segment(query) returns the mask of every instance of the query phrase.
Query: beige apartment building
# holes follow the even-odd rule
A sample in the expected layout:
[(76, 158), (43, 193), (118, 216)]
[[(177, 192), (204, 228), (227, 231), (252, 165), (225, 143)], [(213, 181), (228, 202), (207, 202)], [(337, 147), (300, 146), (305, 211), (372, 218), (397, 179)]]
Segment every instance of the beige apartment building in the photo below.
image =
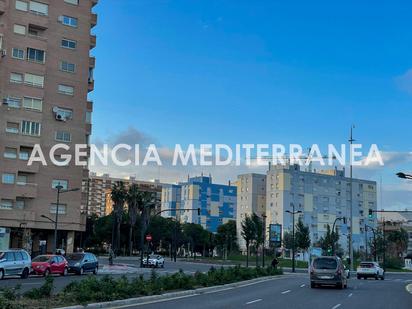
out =
[(83, 181), (83, 192), (86, 196), (85, 202), (82, 206), (82, 211), (90, 215), (95, 214), (99, 217), (111, 214), (113, 207), (113, 203), (111, 199), (111, 190), (114, 183), (122, 181), (127, 189), (132, 184), (136, 184), (141, 192), (151, 192), (156, 194), (157, 204), (155, 208), (158, 212), (160, 209), (161, 199), (161, 195), (163, 184), (158, 181), (148, 181), (136, 180), (133, 176), (126, 179), (110, 177), (109, 173), (99, 176), (91, 172), (88, 179)]
[[(96, 62), (89, 52), (96, 46), (96, 37), (90, 33), (97, 22), (97, 15), (92, 12), (92, 8), (97, 4), (98, 0), (0, 0), (0, 172), (0, 229), (5, 238), (0, 243), (2, 247), (23, 247), (34, 253), (38, 252), (41, 243), (48, 252), (52, 251), (54, 239), (54, 220), (56, 213), (56, 185), (60, 184), (65, 189), (81, 188), (83, 179), (88, 177), (87, 167), (75, 166), (73, 161), (69, 166), (57, 167), (47, 159), (48, 166), (44, 166), (37, 162), (31, 166), (26, 165), (35, 144), (40, 145), (44, 154), (48, 155), (52, 146), (59, 143), (67, 144), (70, 148), (69, 153), (74, 154), (74, 144), (88, 144), (91, 128), (91, 116), (93, 105), (88, 99), (88, 93), (94, 89), (93, 70)], [(58, 247), (64, 247), (68, 253), (72, 251), (81, 231), (85, 230), (85, 217), (81, 212), (82, 199), (85, 195), (80, 191), (61, 193), (58, 215)]]

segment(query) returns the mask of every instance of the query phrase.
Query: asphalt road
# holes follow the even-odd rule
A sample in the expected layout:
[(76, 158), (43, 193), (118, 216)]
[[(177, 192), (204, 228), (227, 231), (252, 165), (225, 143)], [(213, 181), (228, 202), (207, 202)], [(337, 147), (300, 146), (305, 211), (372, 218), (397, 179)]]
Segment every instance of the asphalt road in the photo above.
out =
[(167, 306), (180, 309), (191, 308), (203, 309), (216, 308), (259, 308), (318, 309), (342, 309), (346, 308), (357, 309), (381, 308), (412, 309), (412, 295), (406, 291), (406, 285), (412, 282), (412, 274), (387, 275), (387, 280), (383, 281), (350, 279), (348, 289), (341, 290), (327, 287), (312, 289), (310, 288), (307, 274), (295, 274), (285, 276), (266, 282), (234, 288), (230, 288), (224, 291), (207, 293), (179, 298), (166, 301), (127, 307), (132, 308), (157, 309)]
[[(211, 264), (196, 263), (177, 261), (176, 263), (166, 260), (165, 263), (165, 268), (159, 268), (155, 270), (161, 275), (177, 273), (181, 268), (186, 274), (193, 274), (197, 271), (204, 272), (208, 271), (213, 265)], [(21, 291), (24, 292), (33, 288), (37, 288), (44, 284), (45, 279), (41, 276), (31, 276), (27, 279), (21, 279), (17, 277), (7, 277), (0, 281), (0, 288), (5, 287), (13, 288), (20, 284), (21, 286)], [(57, 275), (53, 275), (54, 279), (55, 292), (58, 292), (71, 282), (83, 279), (87, 276), (95, 276), (91, 274), (86, 274), (82, 276), (74, 275), (71, 274), (65, 277)], [(131, 260), (123, 259), (121, 260), (116, 260), (114, 263), (134, 265), (136, 273), (130, 274), (126, 274), (126, 277), (133, 278), (141, 274), (148, 278), (152, 270), (151, 268), (139, 268), (136, 259)], [(99, 262), (103, 265), (107, 265), (108, 261), (105, 259), (100, 259)], [(123, 274), (112, 274), (113, 277), (119, 277)], [(99, 274), (98, 277), (102, 277), (104, 275)], [(219, 265), (214, 265), (217, 267), (222, 267)]]

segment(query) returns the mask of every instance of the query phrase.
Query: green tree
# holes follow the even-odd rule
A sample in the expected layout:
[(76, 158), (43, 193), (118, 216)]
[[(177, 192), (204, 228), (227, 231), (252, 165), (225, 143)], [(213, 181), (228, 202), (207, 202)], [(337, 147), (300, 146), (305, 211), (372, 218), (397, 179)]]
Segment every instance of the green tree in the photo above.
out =
[(115, 182), (112, 188), (111, 197), (114, 205), (113, 208), (114, 218), (113, 222), (112, 241), (113, 250), (117, 253), (119, 252), (120, 248), (121, 235), (120, 231), (122, 218), (124, 210), (124, 206), (127, 196), (127, 192), (123, 182), (119, 181), (120, 182)]
[(186, 239), (191, 245), (192, 251), (194, 255), (194, 259), (196, 257), (196, 253), (199, 252), (204, 252), (207, 245), (209, 241), (209, 232), (204, 229), (201, 225), (193, 223), (187, 223), (183, 225), (183, 233), (186, 238)]
[(307, 251), (310, 246), (311, 242), (310, 237), (309, 227), (304, 225), (303, 221), (300, 219), (297, 224), (296, 227), (295, 237), (296, 243), (296, 247), (301, 250), (306, 251)]
[(253, 241), (255, 240), (256, 236), (256, 227), (254, 222), (250, 216), (246, 215), (244, 219), (241, 224), (241, 234), (246, 243), (247, 256), (246, 261), (246, 265), (248, 268), (249, 264), (250, 246)]
[(252, 220), (255, 226), (255, 235), (254, 240), (255, 244), (256, 264), (257, 267), (259, 264), (259, 260), (258, 251), (260, 246), (263, 245), (263, 241), (264, 237), (263, 232), (263, 220), (257, 214), (253, 213), (252, 216)]
[(287, 232), (286, 230), (283, 235), (283, 246), (287, 249), (292, 249), (293, 247), (293, 236), (292, 232)]
[(330, 225), (328, 223), (326, 234), (320, 238), (319, 242), (320, 246), (326, 255), (332, 255), (336, 253), (338, 248), (339, 234), (335, 231), (331, 231)]
[(231, 220), (226, 223), (221, 225), (218, 227), (216, 235), (215, 234), (216, 243), (220, 249), (223, 254), (224, 258), (227, 259), (228, 254), (230, 254), (237, 246), (236, 223), (234, 220)]
[(399, 230), (389, 232), (387, 237), (388, 247), (388, 251), (392, 254), (390, 254), (392, 257), (401, 258), (404, 253), (406, 252), (408, 245), (409, 236), (407, 231), (402, 228)]
[(133, 250), (133, 230), (136, 224), (139, 209), (138, 208), (138, 201), (140, 193), (137, 184), (132, 184), (129, 188), (127, 194), (128, 213), (129, 225), (129, 254), (131, 257)]

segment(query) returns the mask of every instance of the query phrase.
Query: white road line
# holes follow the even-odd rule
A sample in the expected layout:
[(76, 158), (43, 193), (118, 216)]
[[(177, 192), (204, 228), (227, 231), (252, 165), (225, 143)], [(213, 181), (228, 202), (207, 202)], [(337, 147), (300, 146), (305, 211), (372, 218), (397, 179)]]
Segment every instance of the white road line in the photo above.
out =
[(281, 292), (281, 294), (286, 294), (291, 292), (291, 290), (288, 290)]
[(246, 305), (248, 305), (262, 301), (262, 299), (257, 299), (246, 303)]
[(305, 284), (303, 284), (300, 286), (301, 288), (305, 287)]
[(186, 298), (197, 296), (200, 294), (193, 294), (191, 295), (186, 295), (172, 298), (162, 299), (151, 301), (135, 304), (121, 305), (122, 306), (113, 307), (113, 309), (116, 309), (134, 307), (140, 306), (157, 303), (171, 301)]
[(216, 290), (217, 291), (211, 291), (203, 293), (204, 294), (211, 294), (219, 292), (226, 291), (234, 289), (234, 287), (228, 287), (228, 288)]
[(332, 308), (332, 309), (336, 309), (340, 307), (341, 305), (342, 304), (338, 304), (333, 307)]
[(353, 296), (353, 293), (350, 293), (348, 296), (349, 298)]

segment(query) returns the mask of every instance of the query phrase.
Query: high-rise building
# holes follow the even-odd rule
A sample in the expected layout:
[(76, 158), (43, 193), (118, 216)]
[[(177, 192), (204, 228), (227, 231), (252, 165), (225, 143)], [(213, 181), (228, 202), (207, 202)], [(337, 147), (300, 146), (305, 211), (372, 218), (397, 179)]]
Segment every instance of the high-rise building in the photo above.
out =
[[(187, 182), (181, 183), (177, 185), (165, 185), (162, 191), (162, 210), (172, 209), (174, 210), (162, 212), (162, 216), (167, 217), (173, 217), (184, 223), (192, 223), (201, 224), (207, 230), (211, 232), (217, 232), (217, 228), (221, 225), (236, 219), (236, 203), (237, 187), (230, 184), (226, 185), (220, 184), (214, 184), (211, 177), (200, 176), (198, 177), (189, 178)], [(188, 211), (176, 211), (175, 209), (179, 210), (188, 209), (193, 209)], [(200, 209), (200, 217), (198, 214), (197, 209)]]
[[(56, 144), (63, 143), (70, 147), (69, 153), (74, 155), (74, 144), (88, 144), (91, 128), (91, 116), (93, 105), (88, 99), (88, 93), (94, 89), (93, 71), (96, 59), (90, 56), (90, 50), (96, 46), (96, 37), (90, 33), (97, 22), (97, 15), (92, 12), (92, 8), (97, 4), (98, 0), (43, 0), (39, 1), (19, 0), (0, 0), (0, 177), (0, 226), (11, 233), (10, 242), (3, 246), (24, 247), (30, 251), (36, 252), (40, 250), (40, 244), (48, 251), (52, 251), (54, 240), (54, 220), (56, 213), (57, 185), (61, 185), (63, 190), (81, 188), (83, 179), (88, 177), (87, 167), (75, 166), (74, 159), (68, 166), (58, 167), (48, 160), (49, 150)], [(81, 213), (82, 191), (61, 193), (58, 214), (58, 247), (65, 247), (67, 252), (72, 251), (80, 232), (85, 229), (85, 218)], [(44, 166), (38, 162), (29, 167), (27, 163), (35, 144), (40, 145), (49, 165)], [(56, 153), (58, 161), (63, 152), (59, 149)]]
[[(292, 231), (292, 215), (285, 211), (302, 211), (295, 216), (295, 224), (300, 218), (309, 228), (312, 243), (316, 243), (325, 234), (328, 225), (332, 228), (336, 218), (350, 218), (350, 179), (346, 177), (344, 170), (337, 169), (313, 172), (302, 171), (298, 165), (272, 165), (266, 175), (259, 176), (266, 179), (266, 207), (265, 207), (267, 239), (268, 240), (270, 224), (281, 224), (283, 233)], [(353, 231), (353, 242), (355, 250), (365, 250), (365, 225), (376, 228), (376, 217), (369, 218), (368, 213), (369, 209), (377, 210), (377, 199), (376, 182), (358, 179), (352, 179)], [(245, 180), (258, 177), (249, 174), (238, 176), (239, 182), (238, 208), (240, 212), (251, 210), (261, 216), (261, 207), (255, 210), (257, 204), (254, 199), (246, 198), (246, 195), (257, 196), (261, 193), (262, 187), (249, 185)], [(336, 226), (340, 235), (340, 246), (347, 252), (348, 246), (349, 224), (344, 224), (343, 220), (336, 220)], [(243, 241), (238, 242), (243, 250)], [(367, 239), (373, 236), (367, 233)], [(238, 230), (241, 224), (238, 223)]]

